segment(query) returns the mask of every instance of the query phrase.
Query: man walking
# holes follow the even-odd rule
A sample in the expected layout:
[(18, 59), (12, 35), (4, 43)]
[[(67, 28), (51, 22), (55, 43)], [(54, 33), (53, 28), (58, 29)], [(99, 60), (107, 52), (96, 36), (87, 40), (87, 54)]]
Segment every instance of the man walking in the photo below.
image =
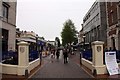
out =
[(67, 58), (68, 58), (68, 54), (67, 49), (66, 47), (63, 52), (64, 58), (64, 64), (67, 63), (68, 63)]
[(42, 45), (39, 51), (40, 61), (40, 66), (42, 62), (42, 55), (43, 47)]
[(57, 48), (56, 55), (58, 61), (59, 58), (59, 50)]

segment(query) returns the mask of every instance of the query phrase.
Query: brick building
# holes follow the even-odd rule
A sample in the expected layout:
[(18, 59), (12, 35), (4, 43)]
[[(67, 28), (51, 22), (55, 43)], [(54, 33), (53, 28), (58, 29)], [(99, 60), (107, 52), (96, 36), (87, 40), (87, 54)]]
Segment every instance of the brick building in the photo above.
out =
[(120, 50), (120, 44), (119, 46), (120, 42), (120, 24), (119, 26), (120, 22), (119, 19), (120, 21), (120, 2), (109, 2), (105, 3), (107, 4), (107, 12), (106, 10), (107, 14), (107, 44), (108, 48), (112, 47), (110, 48)]

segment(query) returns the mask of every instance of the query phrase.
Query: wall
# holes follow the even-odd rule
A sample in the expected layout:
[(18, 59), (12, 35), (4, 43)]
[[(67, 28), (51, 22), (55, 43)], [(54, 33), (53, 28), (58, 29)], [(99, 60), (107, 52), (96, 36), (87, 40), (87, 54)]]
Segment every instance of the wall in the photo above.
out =
[(8, 23), (13, 24), (11, 25), (16, 25), (16, 9), (17, 3), (15, 2), (9, 2), (8, 4), (10, 5), (9, 10)]
[[(2, 21), (2, 28), (8, 30), (9, 34), (8, 35), (8, 50), (13, 49), (11, 50), (15, 51), (15, 47), (16, 37), (16, 2), (8, 2), (6, 3), (10, 6), (8, 12), (9, 10), (8, 15), (8, 21)], [(3, 6), (2, 5), (2, 4), (0, 4), (0, 8)], [(2, 11), (2, 9), (0, 9), (0, 11), (1, 13)]]
[(39, 65), (40, 61), (40, 59), (37, 59), (29, 63), (29, 68), (28, 66), (29, 71), (30, 71)]
[[(0, 67), (2, 67), (2, 71), (0, 71), (0, 74), (2, 72), (4, 74), (12, 74), (17, 75), (18, 73), (18, 69), (21, 68), (20, 66), (16, 65), (2, 64), (0, 62)], [(39, 65), (40, 61), (41, 60), (37, 59), (29, 63), (28, 70), (29, 71), (30, 71)]]
[(92, 62), (89, 61), (83, 58), (82, 59), (82, 65), (86, 66), (88, 69), (92, 70), (93, 69)]
[(9, 35), (8, 40), (8, 49), (9, 51), (12, 46), (12, 50), (15, 50), (16, 37), (16, 30), (15, 26), (9, 24), (5, 22), (2, 22), (2, 26), (4, 30), (5, 29), (9, 30), (9, 32), (8, 37)]
[(5, 74), (17, 74), (17, 72), (18, 66), (16, 65), (2, 64), (0, 64), (0, 67), (2, 67), (2, 73)]
[[(92, 63), (93, 65), (93, 63), (83, 58), (82, 59), (82, 65), (86, 66), (86, 67), (92, 71), (93, 67)], [(104, 74), (108, 74), (108, 72), (105, 64), (104, 66)], [(119, 69), (120, 67), (120, 63), (118, 63)]]

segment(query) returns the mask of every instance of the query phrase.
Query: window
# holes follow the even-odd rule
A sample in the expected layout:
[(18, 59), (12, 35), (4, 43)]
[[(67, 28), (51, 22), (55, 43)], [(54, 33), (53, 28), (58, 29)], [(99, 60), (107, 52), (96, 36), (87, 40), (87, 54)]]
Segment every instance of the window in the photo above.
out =
[(112, 48), (115, 49), (116, 49), (115, 46), (115, 38), (113, 37), (111, 38), (112, 44)]
[(113, 14), (111, 14), (111, 21), (113, 24), (113, 18), (114, 18)]
[(100, 26), (97, 26), (97, 40), (100, 40)]
[(9, 5), (5, 3), (3, 3), (3, 16), (4, 18), (8, 18), (8, 11)]
[(110, 3), (110, 6), (114, 5), (113, 4), (112, 0)]

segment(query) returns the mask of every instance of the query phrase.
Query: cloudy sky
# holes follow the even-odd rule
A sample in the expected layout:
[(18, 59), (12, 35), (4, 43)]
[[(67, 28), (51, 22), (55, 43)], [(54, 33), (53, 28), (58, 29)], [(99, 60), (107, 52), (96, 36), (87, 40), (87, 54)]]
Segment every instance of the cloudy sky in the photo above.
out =
[(66, 20), (71, 19), (75, 25), (75, 26), (78, 31), (81, 29), (82, 20), (85, 15), (92, 5), (95, 0), (18, 0), (17, 5), (17, 28), (20, 28), (20, 30), (33, 31), (40, 36), (44, 36), (46, 40), (53, 40), (56, 38), (54, 37), (59, 37), (61, 39), (60, 35), (63, 27), (63, 24)]

